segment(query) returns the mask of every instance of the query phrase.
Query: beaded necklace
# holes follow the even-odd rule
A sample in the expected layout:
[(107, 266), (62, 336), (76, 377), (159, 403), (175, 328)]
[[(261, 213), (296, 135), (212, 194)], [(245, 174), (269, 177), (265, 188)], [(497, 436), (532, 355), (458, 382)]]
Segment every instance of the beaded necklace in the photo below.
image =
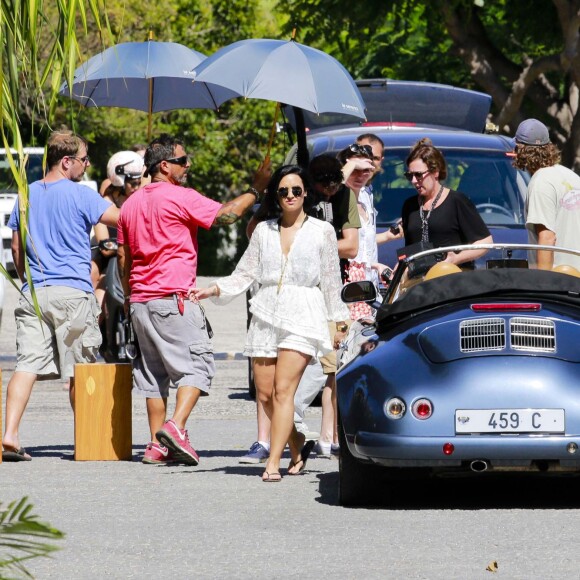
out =
[(421, 201), (419, 196), (419, 210), (421, 222), (421, 242), (429, 242), (429, 233), (428, 224), (431, 213), (435, 208), (439, 200), (444, 189), (442, 184), (431, 206), (426, 215), (425, 215)]

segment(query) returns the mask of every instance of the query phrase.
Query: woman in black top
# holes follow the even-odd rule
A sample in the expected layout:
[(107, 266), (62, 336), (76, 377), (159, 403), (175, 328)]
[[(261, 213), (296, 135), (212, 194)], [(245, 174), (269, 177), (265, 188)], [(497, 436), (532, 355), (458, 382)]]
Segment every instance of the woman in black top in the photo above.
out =
[[(406, 245), (422, 242), (431, 242), (434, 247), (439, 247), (464, 244), (483, 244), (492, 242), (492, 236), (472, 202), (463, 194), (446, 187), (439, 182), (447, 177), (447, 169), (444, 157), (427, 137), (417, 142), (411, 151), (406, 161), (408, 169), (404, 176), (416, 187), (418, 195), (405, 200), (402, 211), (402, 221)], [(487, 250), (466, 250), (456, 253), (450, 252), (444, 261), (473, 268), (473, 261), (486, 253)]]

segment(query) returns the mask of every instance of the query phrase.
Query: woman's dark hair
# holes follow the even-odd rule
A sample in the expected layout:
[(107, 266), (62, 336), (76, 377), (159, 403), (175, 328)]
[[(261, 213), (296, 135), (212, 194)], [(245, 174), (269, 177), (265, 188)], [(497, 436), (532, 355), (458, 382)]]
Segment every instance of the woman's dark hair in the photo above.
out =
[(446, 179), (447, 175), (447, 167), (446, 162), (441, 152), (434, 146), (429, 138), (423, 138), (414, 145), (406, 160), (407, 168), (413, 160), (421, 159), (427, 166), (430, 172), (439, 171), (439, 181)]
[(306, 194), (304, 201), (304, 211), (309, 215), (316, 201), (312, 184), (308, 172), (301, 167), (296, 165), (287, 165), (279, 168), (272, 176), (268, 184), (265, 195), (258, 210), (255, 215), (257, 221), (261, 222), (270, 219), (277, 219), (282, 214), (277, 192), (281, 181), (287, 175), (294, 174), (301, 178)]
[(312, 159), (309, 166), (309, 173), (313, 182), (326, 183), (331, 181), (338, 182), (343, 182), (342, 166), (339, 160), (335, 156), (328, 154), (321, 154)]

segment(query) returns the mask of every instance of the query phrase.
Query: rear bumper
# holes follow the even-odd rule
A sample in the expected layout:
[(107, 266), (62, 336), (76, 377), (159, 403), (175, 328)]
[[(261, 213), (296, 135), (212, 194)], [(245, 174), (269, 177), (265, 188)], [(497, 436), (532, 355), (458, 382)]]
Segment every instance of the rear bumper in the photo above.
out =
[[(580, 435), (574, 436), (557, 435), (481, 436), (419, 437), (380, 434), (360, 431), (356, 434), (352, 443), (349, 439), (349, 447), (355, 457), (385, 466), (412, 467), (452, 467), (476, 460), (485, 460), (498, 467), (527, 467), (533, 461), (557, 461), (561, 467), (580, 469)], [(452, 455), (444, 455), (443, 446), (448, 442), (455, 446)], [(575, 454), (568, 452), (567, 445), (574, 442), (578, 449)]]

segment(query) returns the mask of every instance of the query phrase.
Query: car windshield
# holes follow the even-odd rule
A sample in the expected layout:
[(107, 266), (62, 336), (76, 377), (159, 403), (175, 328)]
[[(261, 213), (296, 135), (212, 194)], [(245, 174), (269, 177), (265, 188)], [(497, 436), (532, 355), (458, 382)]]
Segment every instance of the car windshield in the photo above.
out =
[[(448, 177), (443, 182), (447, 187), (461, 192), (468, 196), (475, 205), (488, 226), (515, 227), (525, 225), (524, 206), (528, 175), (513, 169), (511, 158), (502, 152), (469, 151), (440, 148), (448, 165)], [(404, 200), (416, 194), (415, 188), (404, 177), (406, 158), (410, 149), (386, 149), (383, 164), (383, 172), (373, 180), (373, 190), (375, 205), (378, 212), (377, 223), (381, 225), (391, 224), (399, 219)]]
[[(0, 156), (0, 191), (5, 192), (11, 192), (16, 193), (18, 189), (15, 183), (6, 154), (4, 152)], [(27, 169), (26, 171), (28, 183), (31, 183), (42, 178), (43, 173), (42, 166), (43, 155), (36, 153), (29, 154)], [(14, 159), (15, 163), (18, 164), (18, 160), (15, 156)]]

